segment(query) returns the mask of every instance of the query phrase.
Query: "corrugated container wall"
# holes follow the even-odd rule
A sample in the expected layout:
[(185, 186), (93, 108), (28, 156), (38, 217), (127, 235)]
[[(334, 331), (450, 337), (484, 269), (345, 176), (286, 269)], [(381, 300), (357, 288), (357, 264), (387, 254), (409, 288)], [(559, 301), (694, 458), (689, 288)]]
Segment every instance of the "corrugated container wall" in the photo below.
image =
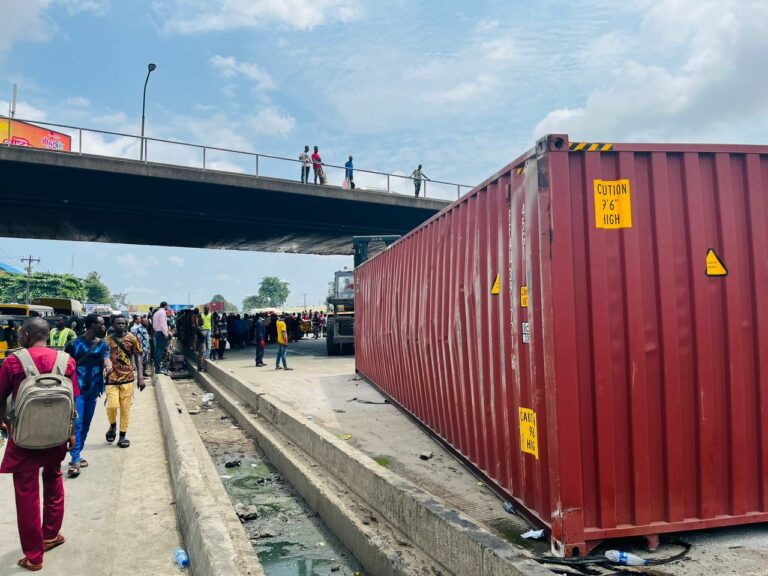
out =
[(568, 555), (584, 554), (605, 538), (641, 535), (654, 544), (660, 533), (768, 521), (768, 147), (742, 146), (579, 144), (554, 134), (539, 141), (534, 149), (356, 271), (356, 369), (465, 457), (551, 531), (553, 551)]

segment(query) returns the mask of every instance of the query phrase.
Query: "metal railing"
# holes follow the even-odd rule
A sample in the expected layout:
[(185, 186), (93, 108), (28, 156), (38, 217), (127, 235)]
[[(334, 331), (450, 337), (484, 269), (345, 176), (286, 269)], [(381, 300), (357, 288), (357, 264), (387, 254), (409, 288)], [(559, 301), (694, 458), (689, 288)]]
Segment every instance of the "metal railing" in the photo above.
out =
[[(297, 180), (289, 175), (286, 166), (291, 166), (301, 175), (302, 163), (301, 159), (247, 151), (184, 142), (123, 133), (41, 121), (14, 118), (9, 124), (8, 138), (1, 136), (8, 146), (13, 146), (10, 127), (11, 122), (22, 122), (45, 127), (53, 127), (77, 141), (77, 150), (61, 151), (65, 153), (93, 155), (132, 160), (138, 162), (190, 167), (205, 170), (236, 173), (288, 180)], [(356, 189), (410, 195), (414, 194), (415, 179), (411, 176), (354, 167)], [(444, 199), (461, 197), (462, 193), (471, 190), (473, 186), (432, 179), (426, 179), (421, 182), (420, 196), (427, 197), (427, 187), (429, 183), (430, 197)], [(329, 185), (336, 186), (340, 184), (330, 184), (329, 170), (333, 171), (334, 181), (340, 174), (342, 183), (346, 175), (346, 167), (323, 162), (322, 166), (329, 179)], [(191, 156), (188, 152), (178, 153), (181, 149), (195, 151)], [(142, 143), (145, 152), (141, 160)], [(274, 168), (276, 163), (281, 163), (279, 169)], [(314, 180), (312, 170), (309, 178)], [(104, 137), (113, 138), (109, 142)]]

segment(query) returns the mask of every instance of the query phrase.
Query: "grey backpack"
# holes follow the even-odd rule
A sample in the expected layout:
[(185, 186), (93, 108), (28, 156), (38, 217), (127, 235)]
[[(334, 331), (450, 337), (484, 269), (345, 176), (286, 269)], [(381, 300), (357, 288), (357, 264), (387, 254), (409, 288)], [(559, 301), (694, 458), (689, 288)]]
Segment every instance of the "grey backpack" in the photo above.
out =
[(76, 417), (76, 409), (71, 379), (65, 376), (70, 355), (59, 351), (52, 373), (40, 374), (35, 363), (27, 349), (22, 349), (14, 353), (24, 369), (25, 378), (20, 384), (9, 414), (13, 440), (18, 447), (29, 449), (42, 449), (60, 446), (70, 438), (73, 428), (73, 422)]

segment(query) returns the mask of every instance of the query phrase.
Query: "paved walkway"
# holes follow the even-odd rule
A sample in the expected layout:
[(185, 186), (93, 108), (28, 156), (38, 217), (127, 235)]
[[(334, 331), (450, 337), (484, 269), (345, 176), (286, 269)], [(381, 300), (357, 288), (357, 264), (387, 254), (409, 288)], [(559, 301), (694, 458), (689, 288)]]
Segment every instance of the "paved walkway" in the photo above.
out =
[[(136, 392), (128, 435), (132, 445), (127, 450), (105, 443), (104, 435), (108, 427), (103, 401), (99, 403), (83, 455), (91, 465), (76, 479), (65, 478), (66, 510), (62, 531), (68, 543), (46, 554), (42, 574), (88, 576), (162, 576), (180, 573), (172, 561), (173, 550), (180, 542), (172, 493), (161, 433), (154, 388), (150, 384), (142, 393)], [(0, 481), (0, 576), (27, 574), (14, 563), (23, 556), (19, 545), (11, 475), (2, 474)]]

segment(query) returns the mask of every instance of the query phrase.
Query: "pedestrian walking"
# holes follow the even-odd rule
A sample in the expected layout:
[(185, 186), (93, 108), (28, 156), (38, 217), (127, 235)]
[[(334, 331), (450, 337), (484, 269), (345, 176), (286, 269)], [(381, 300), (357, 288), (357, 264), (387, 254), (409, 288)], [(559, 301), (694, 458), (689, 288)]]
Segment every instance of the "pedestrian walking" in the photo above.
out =
[(61, 348), (65, 348), (67, 344), (76, 338), (77, 336), (74, 330), (66, 326), (66, 318), (62, 315), (57, 315), (55, 318), (55, 325), (54, 329), (50, 331), (49, 338), (49, 345)]
[(80, 394), (76, 401), (77, 415), (74, 426), (76, 439), (75, 446), (71, 453), (71, 459), (68, 470), (68, 476), (72, 478), (79, 477), (82, 468), (88, 468), (89, 462), (81, 457), (95, 411), (97, 400), (104, 392), (104, 372), (112, 368), (108, 344), (103, 340), (106, 330), (104, 319), (97, 314), (93, 313), (87, 315), (84, 322), (85, 332), (66, 347), (66, 351), (73, 359), (77, 366), (77, 377), (79, 385)]
[(204, 310), (202, 316), (202, 328), (204, 335), (205, 357), (210, 359), (212, 356), (212, 352), (211, 348), (212, 342), (212, 331), (213, 313), (211, 313), (208, 306), (204, 306)]
[(130, 329), (130, 332), (138, 339), (142, 349), (141, 360), (142, 372), (145, 379), (147, 376), (147, 371), (149, 360), (149, 334), (146, 327), (146, 319), (142, 318), (137, 315), (133, 315), (133, 324)]
[[(276, 360), (276, 370), (286, 369), (287, 370), (293, 370), (287, 366), (287, 358), (286, 358), (288, 343), (289, 339), (286, 324), (284, 317), (280, 317), (276, 323), (278, 347), (278, 352)], [(279, 366), (282, 359), (283, 367)]]
[(355, 189), (354, 174), (353, 157), (350, 155), (348, 160), (345, 164), (345, 174), (344, 189)]
[(206, 352), (207, 348), (207, 337), (203, 325), (203, 321), (198, 309), (194, 309), (192, 316), (193, 342), (197, 357), (197, 367), (199, 372), (205, 372), (205, 362), (208, 357)]
[(255, 361), (257, 367), (262, 367), (265, 365), (263, 361), (265, 346), (266, 331), (264, 321), (260, 313), (257, 317), (255, 324), (255, 333), (256, 355)]
[(301, 183), (308, 183), (308, 179), (309, 175), (311, 158), (309, 152), (309, 146), (305, 146), (303, 152), (298, 156), (302, 164), (301, 169)]
[(228, 327), (226, 314), (222, 314), (217, 323), (215, 329), (215, 336), (217, 340), (217, 356), (219, 360), (223, 360), (228, 337)]
[(323, 182), (323, 176), (322, 160), (319, 151), (318, 146), (314, 146), (314, 152), (311, 157), (313, 166), (314, 174), (314, 184), (318, 184), (319, 179), (322, 186)]
[[(15, 445), (14, 430), (4, 423), (6, 402), (9, 397), (16, 401), (23, 382), (36, 372), (40, 374), (58, 373), (71, 381), (72, 400), (80, 396), (75, 361), (63, 353), (46, 347), (49, 335), (49, 326), (41, 317), (26, 320), (19, 332), (20, 344), (24, 350), (8, 356), (0, 369), (0, 427), (10, 433), (0, 472), (13, 474), (18, 532), (24, 557), (16, 562), (19, 567), (32, 571), (42, 570), (44, 553), (66, 542), (60, 531), (64, 517), (65, 498), (61, 466), (67, 452), (74, 447), (76, 440), (70, 429), (69, 439), (61, 445), (44, 449), (26, 449)], [(43, 487), (42, 520), (40, 497), (40, 471), (41, 467)], [(18, 410), (36, 410), (36, 405), (31, 403)], [(29, 362), (35, 367), (31, 375), (28, 371), (32, 366), (24, 366)], [(4, 509), (8, 512), (7, 504)]]
[(116, 446), (127, 449), (131, 443), (126, 437), (133, 400), (134, 376), (134, 365), (137, 371), (137, 385), (140, 392), (145, 388), (141, 361), (142, 347), (137, 337), (127, 330), (127, 319), (121, 315), (114, 315), (111, 319), (111, 324), (114, 329), (113, 334), (107, 337), (106, 341), (110, 351), (111, 369), (107, 370), (106, 395), (107, 415), (110, 426), (106, 434), (106, 441), (111, 444), (116, 438), (118, 409), (120, 414), (119, 439)]
[(169, 335), (167, 307), (167, 302), (163, 301), (160, 306), (154, 313), (152, 317), (152, 324), (154, 336), (154, 374), (167, 374), (167, 372), (163, 367), (163, 363), (167, 354)]
[[(412, 172), (411, 177), (413, 179), (415, 192), (415, 197), (419, 197), (422, 181), (430, 179), (423, 173), (421, 164), (419, 164), (417, 169)], [(426, 197), (426, 187), (424, 196)]]

